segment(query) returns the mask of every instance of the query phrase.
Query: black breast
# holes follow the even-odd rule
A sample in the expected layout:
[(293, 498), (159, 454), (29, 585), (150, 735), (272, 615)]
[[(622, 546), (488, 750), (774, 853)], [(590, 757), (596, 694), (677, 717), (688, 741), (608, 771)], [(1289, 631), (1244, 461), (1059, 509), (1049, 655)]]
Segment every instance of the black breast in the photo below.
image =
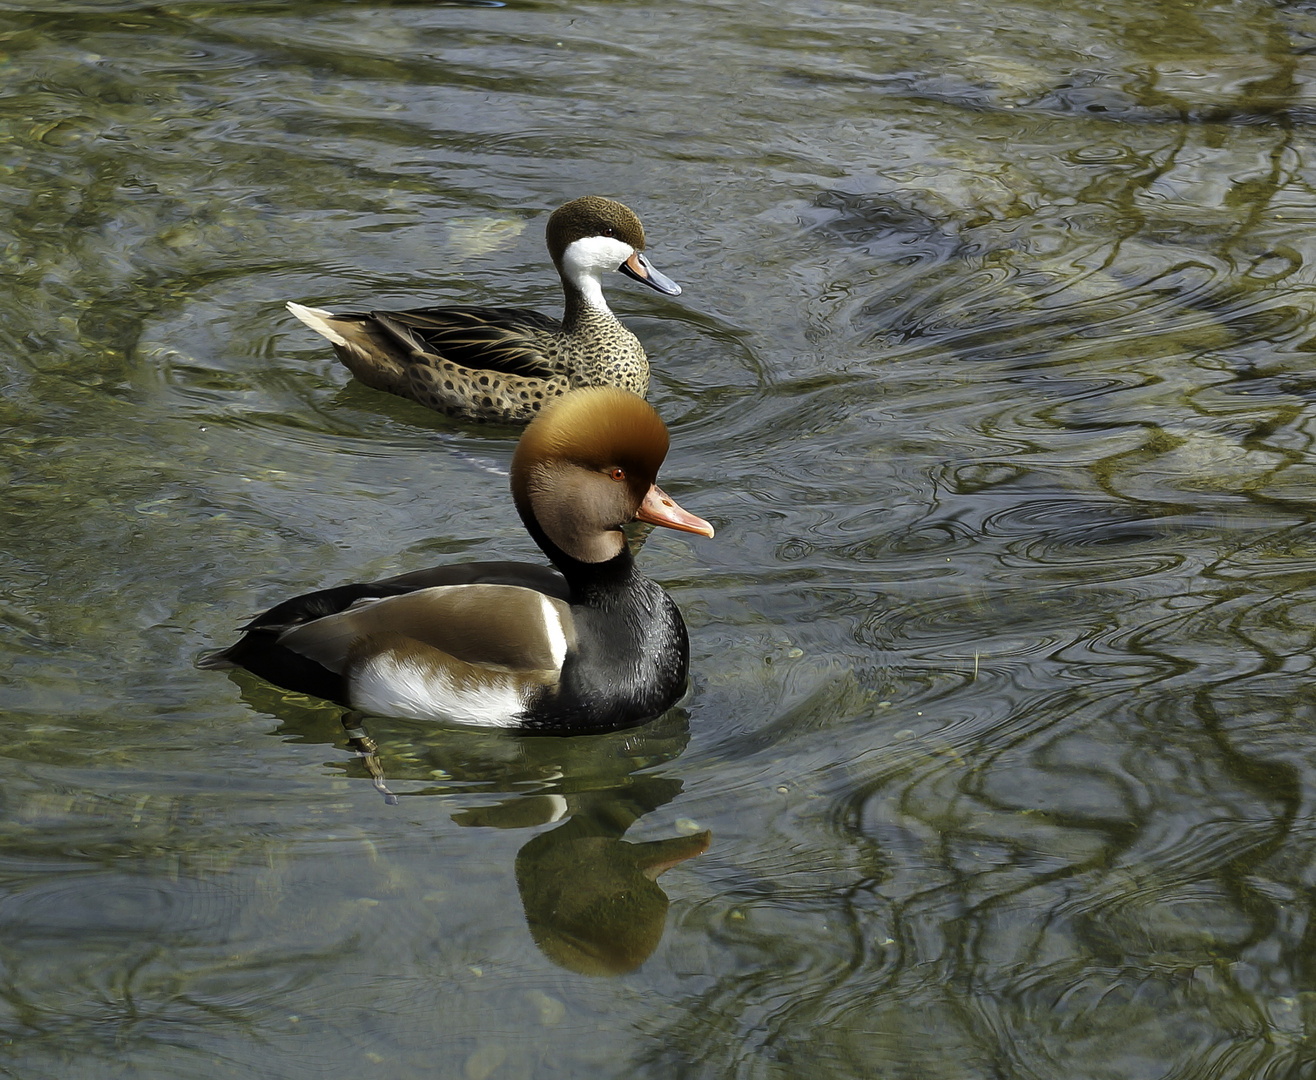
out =
[(574, 596), (573, 610), (578, 644), (565, 663), (557, 692), (543, 697), (529, 712), (524, 723), (527, 730), (561, 733), (610, 730), (635, 725), (667, 711), (684, 692), (687, 680), (689, 648), (687, 630), (675, 603), (660, 586), (639, 574), (632, 574), (624, 588), (597, 591), (582, 602)]

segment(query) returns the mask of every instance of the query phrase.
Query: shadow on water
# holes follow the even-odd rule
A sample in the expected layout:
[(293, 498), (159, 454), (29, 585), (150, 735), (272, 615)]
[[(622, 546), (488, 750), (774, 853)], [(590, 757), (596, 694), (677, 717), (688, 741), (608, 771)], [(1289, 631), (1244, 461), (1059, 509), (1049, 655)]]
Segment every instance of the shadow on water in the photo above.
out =
[(653, 770), (676, 761), (689, 743), (689, 716), (678, 708), (640, 727), (598, 735), (565, 737), (531, 736), (369, 716), (281, 690), (242, 671), (231, 675), (249, 706), (281, 717), (275, 734), (288, 741), (328, 744), (353, 752), (355, 758), (330, 764), (357, 779), (368, 778), (391, 807), (405, 800), (435, 797), (452, 806), (451, 820), (461, 827), (515, 830), (555, 826), (535, 834), (515, 856), (515, 879), (530, 934), (543, 954), (562, 968), (588, 975), (621, 975), (639, 968), (658, 946), (665, 926), (669, 900), (656, 881), (665, 870), (707, 851), (712, 840), (709, 830), (691, 830), (683, 835), (639, 843), (623, 839), (630, 826), (682, 793), (682, 780)]

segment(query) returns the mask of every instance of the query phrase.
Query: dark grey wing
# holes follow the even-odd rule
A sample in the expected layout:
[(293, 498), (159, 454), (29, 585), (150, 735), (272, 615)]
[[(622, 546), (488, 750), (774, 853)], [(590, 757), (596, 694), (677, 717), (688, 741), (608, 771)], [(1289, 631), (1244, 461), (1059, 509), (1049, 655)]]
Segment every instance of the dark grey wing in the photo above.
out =
[(242, 637), (233, 645), (199, 659), (198, 667), (216, 669), (241, 667), (281, 686), (331, 700), (343, 700), (342, 679), (337, 673), (277, 643), (280, 635), (291, 628), (336, 614), (364, 601), (400, 595), (435, 586), (466, 584), (500, 584), (521, 586), (565, 602), (570, 596), (565, 580), (549, 567), (509, 562), (481, 562), (429, 568), (372, 583), (356, 583), (313, 592), (289, 599), (253, 619), (243, 629)]
[(530, 309), (482, 307), (437, 307), (396, 312), (372, 311), (371, 317), (407, 348), (437, 355), (462, 367), (494, 371), (525, 378), (546, 378), (557, 372), (543, 349), (544, 344), (562, 329), (558, 321)]
[(570, 605), (533, 590), (508, 585), (466, 584), (412, 590), (403, 594), (359, 602), (344, 611), (291, 628), (279, 635), (278, 644), (331, 670), (344, 671), (358, 658), (376, 651), (371, 641), (388, 642), (381, 651), (415, 651), (416, 645), (431, 651), (429, 663), (444, 666), (444, 656), (477, 667), (493, 667), (513, 672), (551, 672), (554, 680), (577, 638)]

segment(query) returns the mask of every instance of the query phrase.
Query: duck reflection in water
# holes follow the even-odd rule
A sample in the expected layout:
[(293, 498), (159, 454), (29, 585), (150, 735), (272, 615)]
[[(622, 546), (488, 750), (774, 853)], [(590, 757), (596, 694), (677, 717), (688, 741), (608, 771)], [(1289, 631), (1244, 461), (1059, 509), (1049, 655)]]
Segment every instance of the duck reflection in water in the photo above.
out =
[(357, 758), (347, 772), (368, 776), (390, 803), (419, 796), (474, 797), (502, 794), (501, 800), (470, 805), (452, 814), (455, 824), (473, 828), (524, 829), (556, 825), (534, 836), (519, 850), (513, 869), (527, 925), (540, 952), (557, 965), (585, 975), (621, 975), (639, 968), (655, 951), (665, 930), (669, 899), (656, 880), (665, 871), (708, 850), (712, 840), (709, 830), (637, 843), (623, 837), (640, 818), (673, 801), (683, 789), (680, 778), (651, 771), (678, 758), (688, 744), (688, 717), (678, 708), (641, 727), (594, 736), (546, 737), (433, 726), (411, 721), (371, 718), (369, 735), (359, 714), (324, 705), (299, 708), (293, 702), (311, 699), (284, 693), (244, 672), (233, 673), (249, 703), (284, 719), (276, 734), (343, 746), (343, 734)]
[(709, 849), (710, 831), (639, 843), (622, 839), (629, 826), (645, 813), (672, 800), (682, 791), (680, 779), (647, 775), (633, 777), (626, 788), (510, 800), (496, 806), (453, 816), (462, 825), (524, 828), (532, 815), (548, 822), (569, 814), (564, 824), (535, 836), (520, 849), (515, 862), (516, 880), (531, 937), (547, 957), (564, 968), (588, 975), (619, 975), (635, 970), (654, 952), (664, 932), (669, 900), (656, 881), (662, 872)]

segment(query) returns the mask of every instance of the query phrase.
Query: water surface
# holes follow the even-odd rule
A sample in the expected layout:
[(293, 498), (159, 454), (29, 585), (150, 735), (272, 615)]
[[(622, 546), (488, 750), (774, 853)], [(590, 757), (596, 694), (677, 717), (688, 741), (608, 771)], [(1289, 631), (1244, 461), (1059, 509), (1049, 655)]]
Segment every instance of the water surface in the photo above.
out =
[[(3, 542), (0, 546), (0, 1071), (15, 1077), (911, 1077), (1291, 1077), (1313, 1069), (1316, 710), (1310, 687), (1315, 610), (1316, 16), (1307, 4), (806, 2), (176, 3), (0, 2), (0, 310)], [(191, 667), (248, 615), (294, 593), (462, 558), (537, 557), (503, 493), (516, 432), (458, 424), (354, 384), (282, 301), (358, 307), (442, 302), (559, 304), (541, 241), (547, 211), (591, 191), (623, 199), (644, 217), (654, 263), (686, 287), (676, 301), (615, 280), (608, 293), (654, 359), (653, 401), (674, 432), (663, 485), (719, 529), (716, 540), (654, 535), (643, 565), (676, 596), (692, 629), (692, 688), (677, 710), (642, 728), (595, 738), (530, 740), (375, 718), (350, 731), (326, 704)]]

